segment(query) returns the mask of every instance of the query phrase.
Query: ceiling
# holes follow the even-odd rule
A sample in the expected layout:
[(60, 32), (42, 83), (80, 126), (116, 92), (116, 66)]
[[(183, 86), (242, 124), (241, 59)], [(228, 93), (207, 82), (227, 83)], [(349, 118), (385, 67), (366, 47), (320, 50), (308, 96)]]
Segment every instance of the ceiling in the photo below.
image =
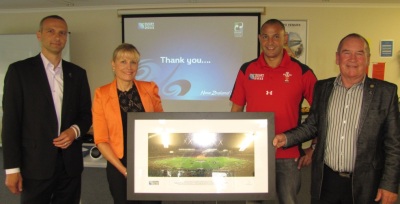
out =
[(183, 3), (193, 4), (200, 3), (246, 3), (251, 2), (258, 3), (262, 2), (269, 3), (315, 3), (336, 4), (334, 3), (343, 4), (377, 4), (381, 5), (390, 4), (399, 4), (400, 0), (246, 0), (180, 0), (0, 0), (0, 10), (27, 9), (59, 8), (63, 8), (72, 7), (76, 8), (85, 7), (98, 7), (121, 6), (129, 6), (141, 4), (169, 4), (176, 3), (174, 4)]

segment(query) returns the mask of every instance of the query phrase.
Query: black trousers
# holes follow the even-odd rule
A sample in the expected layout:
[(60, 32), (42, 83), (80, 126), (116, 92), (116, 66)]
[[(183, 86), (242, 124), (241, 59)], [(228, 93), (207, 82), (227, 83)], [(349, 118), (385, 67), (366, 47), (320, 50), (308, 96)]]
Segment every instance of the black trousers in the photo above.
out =
[(321, 196), (320, 200), (312, 200), (311, 204), (353, 204), (352, 191), (352, 177), (343, 177), (339, 175), (339, 173), (334, 171), (325, 165), (324, 168), (324, 174), (321, 192)]
[(160, 204), (163, 202), (159, 201), (127, 201), (127, 182), (125, 176), (118, 171), (111, 163), (107, 162), (106, 173), (107, 171), (107, 179), (109, 184), (109, 188), (114, 201), (114, 204)]
[(56, 170), (54, 175), (50, 179), (42, 180), (23, 178), (23, 190), (21, 196), (21, 203), (24, 204), (80, 204), (81, 186), (81, 176), (73, 177), (69, 177), (66, 172), (64, 166), (61, 152), (59, 152), (57, 160)]

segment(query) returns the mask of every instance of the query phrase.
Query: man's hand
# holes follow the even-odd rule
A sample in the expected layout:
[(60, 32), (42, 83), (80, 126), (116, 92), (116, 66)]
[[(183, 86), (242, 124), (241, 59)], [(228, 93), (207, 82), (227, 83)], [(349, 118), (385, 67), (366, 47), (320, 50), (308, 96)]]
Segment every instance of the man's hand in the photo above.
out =
[(312, 157), (314, 150), (310, 147), (306, 149), (304, 149), (305, 155), (299, 158), (298, 167), (298, 169), (301, 169), (303, 167), (308, 166), (310, 165), (312, 161)]
[(381, 201), (381, 204), (394, 204), (397, 200), (398, 195), (399, 194), (395, 193), (379, 188), (375, 200), (376, 202)]
[(61, 133), (58, 137), (53, 140), (53, 143), (56, 147), (64, 149), (68, 148), (72, 143), (75, 139), (76, 135), (75, 136), (75, 131), (71, 128), (69, 128), (67, 129)]
[(279, 134), (275, 136), (273, 140), (273, 146), (277, 148), (279, 148), (285, 145), (286, 145), (286, 138), (285, 134)]
[(8, 188), (13, 194), (20, 194), (22, 191), (22, 177), (19, 171), (18, 173), (6, 174), (5, 184)]

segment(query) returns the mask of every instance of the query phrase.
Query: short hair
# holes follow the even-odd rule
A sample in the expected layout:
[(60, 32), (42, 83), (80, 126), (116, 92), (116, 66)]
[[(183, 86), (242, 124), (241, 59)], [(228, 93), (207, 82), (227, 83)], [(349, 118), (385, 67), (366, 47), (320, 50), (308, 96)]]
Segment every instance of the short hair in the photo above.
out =
[(273, 25), (275, 24), (280, 25), (284, 32), (285, 32), (285, 26), (280, 20), (276, 19), (270, 19), (266, 21), (261, 27), (262, 28), (266, 25)]
[(42, 30), (44, 21), (48, 19), (57, 19), (62, 21), (66, 23), (65, 19), (60, 16), (56, 15), (51, 15), (44, 17), (40, 22), (39, 27), (39, 31), (40, 31)]
[(114, 50), (112, 60), (115, 61), (121, 54), (126, 53), (130, 53), (134, 55), (135, 59), (135, 60), (139, 61), (140, 59), (140, 54), (136, 47), (134, 45), (127, 43), (122, 43)]
[(357, 38), (363, 40), (365, 44), (365, 50), (369, 57), (370, 53), (370, 49), (368, 41), (361, 35), (357, 33), (352, 33), (350, 34), (349, 34), (342, 38), (337, 48), (337, 50), (338, 54), (341, 50), (343, 45), (344, 40), (348, 39), (349, 38)]

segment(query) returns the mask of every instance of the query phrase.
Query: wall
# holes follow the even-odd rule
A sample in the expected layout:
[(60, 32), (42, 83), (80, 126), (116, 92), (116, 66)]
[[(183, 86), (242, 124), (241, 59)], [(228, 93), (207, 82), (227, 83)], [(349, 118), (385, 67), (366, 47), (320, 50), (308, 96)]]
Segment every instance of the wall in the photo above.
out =
[[(369, 40), (371, 48), (371, 62), (386, 62), (385, 79), (400, 86), (400, 28), (396, 19), (400, 19), (400, 3), (386, 7), (380, 6), (373, 7), (367, 4), (346, 6), (334, 4), (257, 4), (266, 7), (266, 13), (262, 15), (262, 22), (270, 18), (276, 18), (284, 20), (308, 20), (308, 43), (307, 64), (312, 68), (319, 79), (336, 76), (339, 72), (335, 62), (335, 53), (339, 40), (348, 33), (357, 32), (363, 35)], [(109, 82), (113, 79), (110, 62), (112, 51), (122, 41), (121, 26), (121, 19), (117, 13), (118, 8), (87, 8), (86, 10), (71, 8), (70, 9), (22, 11), (16, 11), (0, 12), (0, 34), (34, 33), (37, 29), (40, 19), (46, 15), (55, 14), (61, 15), (67, 20), (71, 33), (71, 61), (85, 68), (88, 74), (90, 86), (93, 94), (95, 88)], [(394, 53), (397, 57), (385, 58), (379, 58), (379, 43), (380, 39), (394, 39)], [(162, 7), (167, 5), (158, 5)], [(325, 5), (333, 5), (329, 7)], [(7, 21), (3, 19), (11, 19)]]
[[(362, 8), (338, 7), (328, 8), (324, 7), (320, 8), (315, 7), (307, 8), (273, 8), (267, 8), (267, 14), (263, 20), (270, 18), (287, 19), (308, 19), (308, 57), (307, 64), (312, 68), (319, 79), (331, 77), (339, 74), (339, 70), (335, 63), (335, 53), (338, 44), (342, 37), (350, 33), (356, 32), (366, 37), (370, 44), (371, 52), (371, 62), (386, 62), (385, 80), (395, 83), (400, 86), (400, 27), (395, 25), (400, 17), (400, 7), (388, 8)], [(394, 51), (395, 57), (391, 58), (379, 58), (379, 43), (381, 39), (393, 39), (395, 44)]]

